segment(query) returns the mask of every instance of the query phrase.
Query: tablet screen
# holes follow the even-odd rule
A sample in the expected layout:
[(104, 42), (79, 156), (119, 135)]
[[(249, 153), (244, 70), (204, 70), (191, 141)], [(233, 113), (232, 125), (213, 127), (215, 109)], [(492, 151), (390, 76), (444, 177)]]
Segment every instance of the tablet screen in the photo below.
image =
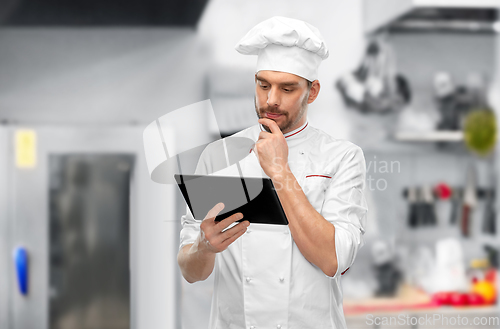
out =
[(261, 223), (287, 225), (288, 222), (271, 179), (267, 178), (242, 177), (203, 175), (183, 175), (175, 174), (174, 177), (183, 196), (191, 212), (196, 220), (203, 220), (210, 209), (220, 202), (224, 203), (225, 207), (217, 216), (214, 220), (218, 221), (228, 217), (235, 213), (240, 212), (245, 216), (242, 220), (248, 220), (252, 223)]

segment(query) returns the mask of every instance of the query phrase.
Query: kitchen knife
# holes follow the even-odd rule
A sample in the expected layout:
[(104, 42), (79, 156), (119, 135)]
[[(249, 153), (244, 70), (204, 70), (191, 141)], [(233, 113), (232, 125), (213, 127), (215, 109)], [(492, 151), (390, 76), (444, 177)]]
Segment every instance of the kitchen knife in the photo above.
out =
[(470, 218), (472, 209), (476, 206), (477, 202), (476, 191), (476, 173), (473, 165), (470, 165), (467, 171), (466, 178), (466, 184), (464, 194), (462, 209), (462, 217), (461, 226), (462, 234), (465, 238), (470, 236)]

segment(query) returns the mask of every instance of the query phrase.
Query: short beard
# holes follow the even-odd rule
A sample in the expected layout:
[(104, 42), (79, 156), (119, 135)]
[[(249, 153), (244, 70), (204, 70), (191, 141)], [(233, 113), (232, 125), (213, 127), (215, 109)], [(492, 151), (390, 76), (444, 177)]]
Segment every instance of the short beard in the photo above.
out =
[[(279, 127), (282, 132), (296, 125), (301, 119), (306, 111), (308, 107), (308, 103), (307, 102), (309, 94), (309, 90), (303, 100), (301, 104), (301, 106), (296, 118), (293, 122), (286, 122), (284, 127)], [(254, 94), (254, 103), (256, 114), (258, 118), (258, 119), (265, 118), (260, 116), (256, 101), (256, 97)], [(271, 132), (271, 131), (266, 125), (262, 125), (267, 132)], [(268, 112), (274, 113), (272, 112), (268, 106), (267, 108)]]

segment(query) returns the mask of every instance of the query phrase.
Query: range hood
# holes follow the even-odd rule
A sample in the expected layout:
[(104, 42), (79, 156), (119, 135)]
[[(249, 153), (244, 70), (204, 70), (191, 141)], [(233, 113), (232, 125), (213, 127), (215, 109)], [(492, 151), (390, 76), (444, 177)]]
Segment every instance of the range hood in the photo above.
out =
[(19, 27), (141, 27), (178, 27), (195, 28), (209, 0), (70, 0), (0, 0), (0, 26)]
[(366, 34), (371, 34), (385, 28), (398, 31), (431, 30), (457, 31), (464, 32), (500, 32), (500, 23), (498, 23), (498, 9), (500, 9), (500, 0), (364, 0), (364, 30)]

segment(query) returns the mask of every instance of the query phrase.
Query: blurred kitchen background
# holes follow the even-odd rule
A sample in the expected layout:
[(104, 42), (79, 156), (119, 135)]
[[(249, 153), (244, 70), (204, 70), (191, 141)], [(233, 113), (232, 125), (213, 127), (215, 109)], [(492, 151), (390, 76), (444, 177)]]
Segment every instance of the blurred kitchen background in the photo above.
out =
[[(316, 26), (325, 38), (331, 56), (320, 65), (321, 93), (309, 108), (309, 123), (337, 138), (350, 140), (363, 148), (367, 165), (366, 197), (370, 208), (365, 243), (351, 269), (343, 276), (344, 310), (349, 328), (426, 327), (422, 325), (385, 326), (367, 323), (367, 315), (386, 316), (434, 314), (472, 318), (482, 316), (500, 318), (496, 295), (498, 290), (499, 214), (500, 200), (496, 197), (500, 166), (496, 118), (500, 109), (500, 1), (488, 0), (293, 0), (266, 1), (212, 0), (173, 1), (101, 0), (0, 0), (0, 329), (207, 328), (213, 280), (189, 284), (181, 277), (176, 260), (179, 242), (180, 218), (186, 207), (177, 187), (152, 182), (145, 161), (142, 132), (149, 123), (174, 110), (210, 98), (220, 131), (208, 126), (205, 134), (227, 136), (256, 123), (253, 104), (255, 56), (241, 56), (233, 47), (252, 26), (276, 14), (304, 20)], [(500, 328), (498, 321), (480, 327)]]

